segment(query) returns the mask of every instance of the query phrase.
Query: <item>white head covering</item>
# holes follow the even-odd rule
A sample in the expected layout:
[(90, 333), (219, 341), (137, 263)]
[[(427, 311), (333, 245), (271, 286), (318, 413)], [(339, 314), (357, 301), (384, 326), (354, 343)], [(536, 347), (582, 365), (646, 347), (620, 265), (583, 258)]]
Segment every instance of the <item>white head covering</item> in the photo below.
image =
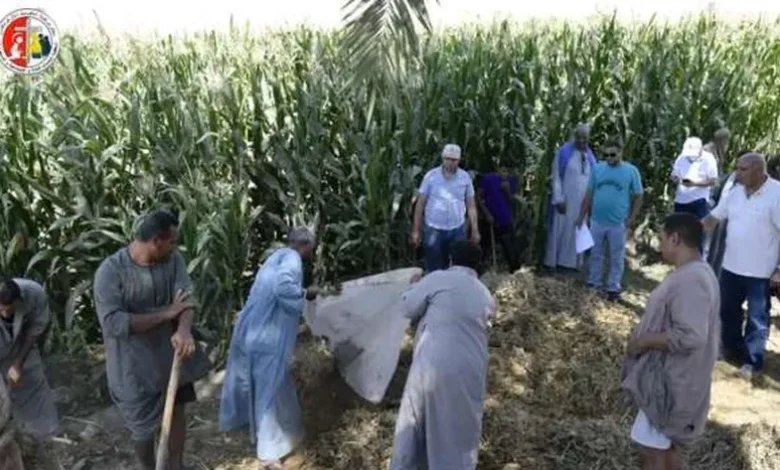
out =
[(702, 154), (703, 144), (701, 139), (697, 137), (689, 137), (684, 143), (681, 153), (681, 156), (692, 158), (697, 158)]
[(443, 149), (442, 154), (442, 158), (448, 158), (453, 159), (460, 160), (461, 156), (461, 147), (456, 144), (446, 144)]

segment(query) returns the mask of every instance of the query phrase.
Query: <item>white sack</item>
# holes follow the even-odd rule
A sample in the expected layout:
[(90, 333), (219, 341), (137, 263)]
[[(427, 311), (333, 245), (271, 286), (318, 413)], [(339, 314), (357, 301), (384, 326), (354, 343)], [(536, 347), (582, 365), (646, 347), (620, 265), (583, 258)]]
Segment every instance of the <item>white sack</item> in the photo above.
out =
[(378, 274), (343, 283), (341, 295), (319, 298), (313, 302), (307, 302), (304, 316), (314, 335), (327, 339), (342, 376), (348, 385), (363, 398), (374, 403), (380, 403), (396, 370), (408, 321), (400, 308), (401, 295), (409, 286), (411, 277), (415, 274), (423, 274), (420, 268), (406, 268)]

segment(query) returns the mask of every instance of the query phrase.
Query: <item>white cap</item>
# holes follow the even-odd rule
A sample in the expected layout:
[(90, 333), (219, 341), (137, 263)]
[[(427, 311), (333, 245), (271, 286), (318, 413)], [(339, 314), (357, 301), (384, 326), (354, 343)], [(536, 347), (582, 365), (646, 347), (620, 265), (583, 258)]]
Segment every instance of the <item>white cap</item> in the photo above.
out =
[(701, 139), (697, 137), (689, 137), (685, 142), (681, 154), (682, 156), (691, 157), (696, 157), (700, 156), (703, 148), (703, 144)]
[(461, 149), (459, 145), (453, 144), (446, 144), (443, 149), (442, 154), (442, 158), (446, 158), (460, 160), (461, 156)]

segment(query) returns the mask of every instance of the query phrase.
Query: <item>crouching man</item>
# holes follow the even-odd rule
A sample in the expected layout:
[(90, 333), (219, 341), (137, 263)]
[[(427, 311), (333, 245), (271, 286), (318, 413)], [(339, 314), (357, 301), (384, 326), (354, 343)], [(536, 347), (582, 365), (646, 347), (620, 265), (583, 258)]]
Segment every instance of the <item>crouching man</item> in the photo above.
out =
[(495, 301), (486, 287), (479, 280), (477, 270), (482, 255), (478, 245), (464, 241), (455, 242), (452, 251), (452, 265), (449, 269), (432, 272), (410, 288), (403, 296), (403, 306), (408, 318), (414, 321), (419, 319), (412, 364), (405, 387), (396, 426), (390, 470), (447, 469), (472, 470), (476, 467), (481, 428), (488, 362), (488, 317), (495, 308)]
[(710, 405), (711, 376), (718, 354), (720, 331), (720, 295), (718, 282), (710, 266), (702, 260), (699, 251), (703, 236), (703, 227), (695, 215), (676, 213), (665, 218), (661, 247), (663, 259), (675, 268), (649, 296), (644, 314), (628, 344), (623, 386), (630, 394), (639, 410), (631, 432), (631, 439), (640, 446), (643, 470), (679, 470), (683, 468), (681, 450), (703, 434)]
[(47, 296), (43, 286), (34, 281), (25, 279), (7, 279), (0, 282), (0, 370), (9, 389), (11, 405), (11, 415), (24, 444), (25, 454), (30, 453), (45, 468), (58, 468), (55, 457), (46, 444), (58, 432), (59, 420), (54, 397), (46, 379), (43, 362), (36, 343), (47, 327), (50, 316)]

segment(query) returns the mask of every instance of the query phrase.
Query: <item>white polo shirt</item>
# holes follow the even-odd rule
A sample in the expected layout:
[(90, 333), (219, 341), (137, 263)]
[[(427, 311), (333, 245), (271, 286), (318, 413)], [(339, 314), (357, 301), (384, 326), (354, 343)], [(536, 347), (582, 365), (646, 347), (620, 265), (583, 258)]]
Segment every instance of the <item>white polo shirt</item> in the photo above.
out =
[[(698, 158), (693, 158), (685, 156), (679, 156), (675, 162), (672, 174), (678, 176), (681, 180), (686, 178), (696, 182), (700, 182), (709, 179), (718, 177), (717, 162), (713, 154), (704, 150)], [(711, 196), (711, 187), (687, 187), (680, 183), (677, 187), (675, 199), (675, 203), (687, 204), (700, 199), (709, 200)]]
[(725, 251), (722, 264), (723, 268), (735, 274), (747, 277), (768, 279), (778, 266), (778, 258), (780, 254), (780, 182), (769, 177), (760, 189), (748, 197), (743, 186), (735, 186), (719, 203), (710, 214), (721, 221), (728, 220)]

